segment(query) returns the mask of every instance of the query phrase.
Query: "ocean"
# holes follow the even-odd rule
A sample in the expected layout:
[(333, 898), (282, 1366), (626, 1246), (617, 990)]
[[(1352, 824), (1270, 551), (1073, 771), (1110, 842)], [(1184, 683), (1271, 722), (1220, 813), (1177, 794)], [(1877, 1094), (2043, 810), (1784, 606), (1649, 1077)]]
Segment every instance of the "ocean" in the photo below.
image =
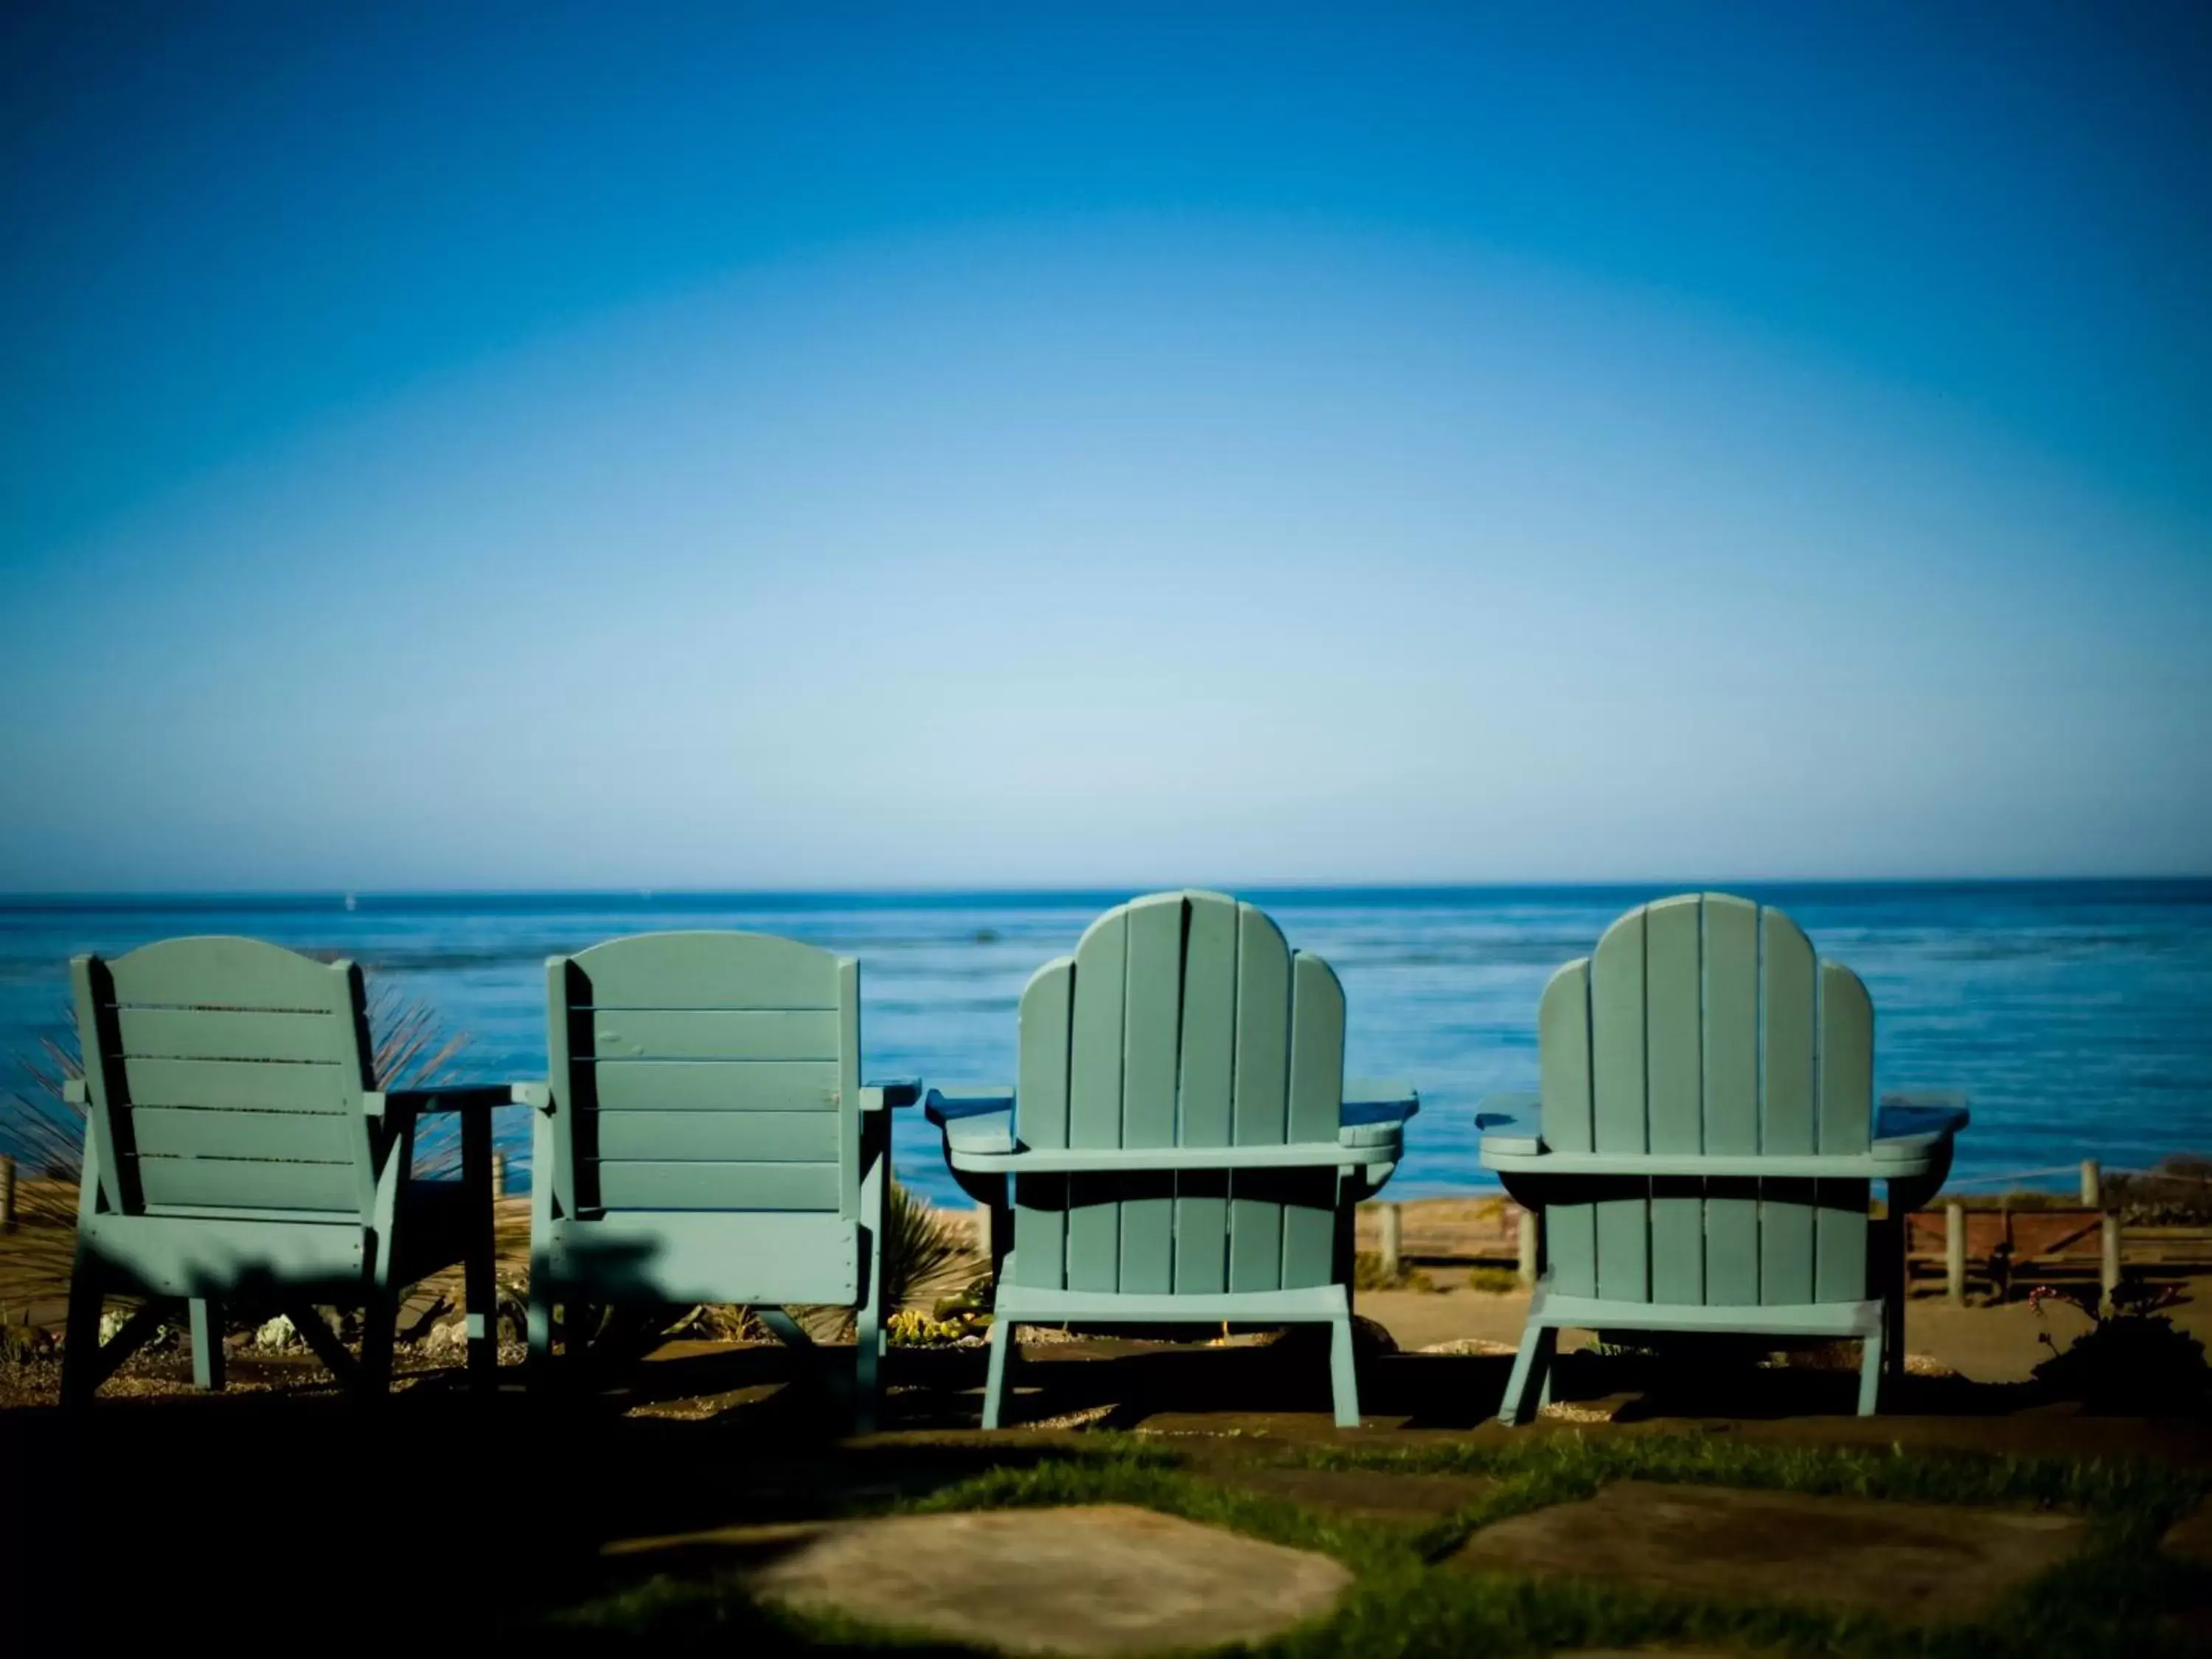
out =
[[(84, 950), (114, 954), (172, 934), (228, 933), (348, 956), (468, 1041), (454, 1067), (459, 1081), (540, 1078), (544, 1071), (543, 958), (629, 932), (724, 927), (769, 931), (834, 947), (862, 960), (864, 1058), (869, 1076), (1006, 1080), (1014, 1074), (1017, 997), (1038, 964), (1073, 948), (1085, 925), (1126, 891), (863, 893), (475, 894), (0, 899), (0, 1094), (28, 1089), (17, 1060), (67, 1026), (66, 958)], [(1877, 1085), (1964, 1090), (1974, 1116), (1959, 1146), (1958, 1181), (2063, 1188), (2081, 1158), (2141, 1168), (2172, 1153), (2212, 1152), (2212, 880), (1750, 885), (1734, 890), (1789, 910), (1825, 955), (1850, 963), (1866, 979), (1877, 1010)], [(1474, 1107), (1486, 1093), (1534, 1086), (1536, 998), (1553, 969), (1589, 948), (1612, 918), (1668, 886), (1249, 890), (1297, 946), (1322, 953), (1339, 971), (1348, 999), (1347, 1070), (1412, 1080), (1424, 1100), (1391, 1194), (1408, 1197), (1490, 1188), (1477, 1163)], [(935, 1135), (917, 1111), (896, 1120), (894, 1158), (900, 1179), (933, 1199), (965, 1203), (945, 1173)], [(521, 1112), (503, 1113), (498, 1134), (523, 1185), (529, 1124)]]

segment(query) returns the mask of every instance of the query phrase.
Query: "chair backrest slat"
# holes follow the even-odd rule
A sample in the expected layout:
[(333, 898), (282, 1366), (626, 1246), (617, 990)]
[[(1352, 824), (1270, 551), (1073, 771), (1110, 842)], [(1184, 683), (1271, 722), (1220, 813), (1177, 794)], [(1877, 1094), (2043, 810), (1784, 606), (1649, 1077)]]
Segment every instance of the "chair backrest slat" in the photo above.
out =
[(566, 1211), (805, 1211), (858, 1215), (859, 1020), (857, 964), (812, 946), (769, 935), (702, 932), (642, 935), (608, 941), (549, 963), (549, 1049), (557, 1105), (553, 1122), (554, 1194)]
[(322, 963), (264, 942), (227, 936), (162, 940), (110, 961), (85, 956), (71, 964), (90, 1099), (91, 1132), (101, 1161), (104, 1195), (110, 1209), (128, 1213), (273, 1211), (369, 1220), (374, 1210), (378, 1132), (363, 1112), (363, 1092), (374, 1085), (361, 973), (351, 963)]

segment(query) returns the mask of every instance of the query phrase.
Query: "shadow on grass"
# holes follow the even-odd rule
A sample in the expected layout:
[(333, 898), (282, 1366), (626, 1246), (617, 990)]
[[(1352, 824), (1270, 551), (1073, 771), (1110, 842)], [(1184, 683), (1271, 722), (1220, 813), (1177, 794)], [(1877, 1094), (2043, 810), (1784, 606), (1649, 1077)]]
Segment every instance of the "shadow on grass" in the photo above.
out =
[[(735, 1578), (804, 1534), (738, 1535), (609, 1556), (606, 1545), (906, 1509), (1097, 1501), (1134, 1502), (1340, 1556), (1358, 1579), (1336, 1619), (1287, 1643), (1308, 1653), (1533, 1651), (1545, 1646), (1669, 1640), (1794, 1644), (1841, 1652), (2041, 1652), (2039, 1637), (2062, 1632), (2073, 1653), (2155, 1651), (2165, 1610), (2212, 1598), (2212, 1584), (2154, 1554), (2156, 1532), (2212, 1481), (2084, 1462), (2027, 1466), (1996, 1459), (1751, 1444), (1740, 1434), (1441, 1435), (1404, 1454), (1328, 1431), (1325, 1375), (1270, 1348), (1112, 1348), (1072, 1343), (1048, 1349), (1022, 1372), (1031, 1419), (1110, 1406), (1107, 1426), (1189, 1413), (1239, 1455), (1480, 1474), (1500, 1480), (1494, 1495), (1417, 1535), (1222, 1488), (1158, 1442), (1114, 1435), (935, 1433), (972, 1430), (984, 1356), (972, 1349), (896, 1353), (884, 1436), (847, 1440), (828, 1389), (775, 1385), (804, 1374), (805, 1360), (775, 1347), (682, 1354), (633, 1368), (605, 1395), (534, 1402), (514, 1389), (483, 1400), (441, 1378), (369, 1409), (326, 1390), (102, 1401), (76, 1419), (45, 1408), (0, 1413), (0, 1463), (26, 1497), (0, 1510), (0, 1605), (19, 1609), (27, 1651), (204, 1628), (275, 1632), (344, 1651), (393, 1640), (519, 1632), (558, 1649), (710, 1633), (758, 1654), (822, 1646), (930, 1651), (755, 1607)], [(1434, 1568), (1474, 1528), (1632, 1475), (1971, 1503), (2055, 1504), (2096, 1516), (2101, 1540), (2094, 1555), (2033, 1589), (1966, 1646), (1808, 1613), (1693, 1606), (1587, 1586), (1515, 1583)], [(1631, 1357), (1589, 1355), (1561, 1368), (1563, 1398), (1597, 1397), (1641, 1382), (1653, 1389), (1628, 1415), (1732, 1408), (1747, 1424), (1848, 1410), (1853, 1379), (1829, 1373), (1749, 1370), (1680, 1380), (1638, 1374)], [(1485, 1425), (1505, 1383), (1503, 1358), (1378, 1355), (1363, 1378), (1370, 1411), (1423, 1429)], [(1911, 1378), (1911, 1411), (2002, 1413), (2019, 1404), (2020, 1391)], [(1317, 1443), (1303, 1454), (1243, 1433), (1278, 1413)], [(684, 1419), (652, 1413), (677, 1400), (699, 1407)]]
[(534, 1402), (513, 1389), (489, 1400), (431, 1386), (369, 1407), (327, 1392), (106, 1400), (75, 1419), (51, 1407), (0, 1413), (0, 1462), (20, 1499), (0, 1506), (0, 1606), (23, 1610), (18, 1630), (73, 1648), (96, 1635), (103, 1646), (134, 1635), (166, 1637), (208, 1622), (310, 1639), (321, 1630), (343, 1651), (386, 1637), (492, 1630), (621, 1590), (641, 1570), (599, 1554), (611, 1540), (879, 1510), (984, 1471), (1070, 1454), (1022, 1437), (988, 1446), (848, 1441), (814, 1391), (790, 1390), (699, 1420), (621, 1413), (619, 1399)]

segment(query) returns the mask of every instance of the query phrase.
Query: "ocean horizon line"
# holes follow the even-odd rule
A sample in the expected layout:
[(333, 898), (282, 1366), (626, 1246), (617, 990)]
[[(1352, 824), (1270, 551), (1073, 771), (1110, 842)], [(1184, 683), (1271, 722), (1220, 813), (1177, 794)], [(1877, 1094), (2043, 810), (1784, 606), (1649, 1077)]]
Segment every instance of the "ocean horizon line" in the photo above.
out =
[(0, 892), (0, 911), (264, 908), (288, 911), (526, 904), (535, 907), (754, 905), (811, 908), (817, 904), (927, 907), (1097, 902), (1109, 905), (1139, 893), (1194, 888), (1322, 905), (1398, 904), (1555, 896), (1644, 895), (1728, 890), (1749, 896), (1795, 893), (1839, 896), (1880, 893), (1917, 896), (2024, 891), (2054, 895), (2070, 889), (2104, 898), (2130, 891), (2179, 896), (2197, 889), (2212, 902), (2212, 874), (2124, 875), (1699, 878), (1675, 876), (1635, 879), (1382, 882), (1283, 881), (977, 885), (672, 887), (199, 888)]

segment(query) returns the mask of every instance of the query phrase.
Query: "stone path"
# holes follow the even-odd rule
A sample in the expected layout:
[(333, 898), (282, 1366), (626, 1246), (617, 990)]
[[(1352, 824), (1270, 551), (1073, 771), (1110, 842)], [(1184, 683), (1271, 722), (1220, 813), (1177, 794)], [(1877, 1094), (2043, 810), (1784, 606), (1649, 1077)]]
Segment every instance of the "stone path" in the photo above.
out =
[(1590, 1498), (1518, 1516), (1481, 1529), (1449, 1560), (1462, 1568), (1620, 1581), (1664, 1590), (1750, 1600), (1794, 1601), (1911, 1620), (1976, 1617), (2006, 1592), (2074, 1553), (2087, 1538), (2087, 1522), (2076, 1516), (1619, 1480)]
[(2208, 1503), (2174, 1525), (2161, 1540), (2162, 1548), (2198, 1566), (2212, 1566), (2212, 1503)]
[(1352, 1577), (1335, 1560), (1127, 1505), (1089, 1505), (1052, 1509), (896, 1516), (827, 1526), (749, 1577), (755, 1593), (793, 1607), (1022, 1653), (1114, 1654), (1256, 1641), (1329, 1611)]

